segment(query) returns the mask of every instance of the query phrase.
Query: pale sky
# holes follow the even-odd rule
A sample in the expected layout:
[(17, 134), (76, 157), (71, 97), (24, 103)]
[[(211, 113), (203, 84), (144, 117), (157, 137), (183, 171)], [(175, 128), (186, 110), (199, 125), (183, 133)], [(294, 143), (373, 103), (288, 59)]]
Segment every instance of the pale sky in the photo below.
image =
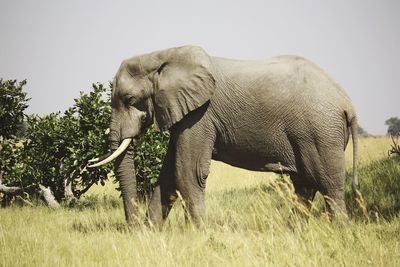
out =
[(261, 0), (231, 1), (225, 0), (179, 1), (175, 0), (157, 1), (122, 1), (76, 0), (72, 1), (40, 0), (0, 0), (0, 78), (21, 80), (26, 78), (28, 82), (25, 88), (31, 98), (27, 113), (46, 114), (57, 111), (63, 111), (73, 104), (73, 99), (79, 96), (79, 91), (88, 91), (93, 82), (107, 82), (113, 78), (122, 60), (135, 55), (187, 44), (199, 45), (211, 55), (239, 59), (263, 59), (284, 54), (296, 54), (307, 58), (318, 64), (346, 89), (358, 113), (360, 125), (372, 134), (385, 134), (387, 128), (383, 123), (391, 116), (400, 116), (400, 1), (392, 0), (341, 0), (307, 1), (297, 0), (271, 1)]

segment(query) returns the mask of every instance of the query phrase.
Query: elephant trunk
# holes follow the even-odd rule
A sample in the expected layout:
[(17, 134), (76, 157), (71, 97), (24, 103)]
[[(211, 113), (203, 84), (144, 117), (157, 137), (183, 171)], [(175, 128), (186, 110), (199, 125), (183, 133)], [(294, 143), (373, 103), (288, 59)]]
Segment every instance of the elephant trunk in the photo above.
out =
[(109, 137), (111, 152), (98, 158), (93, 159), (89, 161), (90, 165), (87, 167), (97, 167), (105, 164), (115, 159), (114, 164), (114, 169), (117, 180), (118, 180), (121, 191), (121, 195), (123, 200), (126, 222), (130, 225), (134, 225), (137, 220), (138, 207), (137, 206), (137, 189), (134, 162), (134, 154), (133, 147), (131, 144), (132, 138), (126, 138), (120, 143), (120, 131), (116, 130), (120, 128), (118, 124), (112, 119)]
[(126, 220), (131, 225), (137, 222), (138, 207), (137, 204), (137, 188), (134, 163), (134, 153), (132, 143), (133, 138), (140, 133), (141, 125), (145, 113), (139, 110), (130, 110), (127, 112), (121, 108), (121, 105), (112, 101), (112, 106), (113, 110), (111, 116), (109, 139), (111, 152), (109, 156), (104, 159), (102, 158), (91, 159), (89, 167), (97, 167), (110, 162), (114, 160), (114, 171), (120, 187), (123, 201)]
[[(121, 192), (121, 196), (122, 196), (126, 220), (129, 225), (133, 225), (137, 220), (138, 208), (136, 200), (137, 200), (137, 188), (135, 172), (134, 161), (134, 154), (133, 147), (131, 142), (132, 138), (128, 138), (121, 141), (121, 134), (118, 130), (120, 126), (117, 121), (112, 119), (111, 121), (109, 138), (111, 151), (115, 152), (111, 154), (117, 154), (116, 159), (114, 162), (114, 170)], [(109, 160), (112, 155), (108, 158)]]
[(125, 216), (126, 220), (129, 225), (133, 225), (137, 220), (138, 207), (136, 202), (137, 198), (137, 188), (135, 172), (134, 165), (134, 156), (133, 147), (130, 145), (127, 149), (120, 154), (114, 162), (115, 172), (121, 191), (124, 206)]

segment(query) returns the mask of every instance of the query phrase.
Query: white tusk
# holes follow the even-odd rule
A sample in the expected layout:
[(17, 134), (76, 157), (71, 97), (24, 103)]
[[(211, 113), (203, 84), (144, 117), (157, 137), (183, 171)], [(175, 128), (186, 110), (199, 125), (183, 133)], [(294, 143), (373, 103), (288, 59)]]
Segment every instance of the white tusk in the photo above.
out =
[(132, 138), (126, 138), (128, 139), (124, 139), (118, 149), (113, 152), (110, 156), (103, 160), (97, 163), (92, 165), (88, 165), (88, 168), (92, 168), (101, 166), (102, 165), (106, 164), (112, 161), (116, 158), (127, 149), (132, 140)]
[(94, 163), (102, 160), (108, 158), (111, 154), (111, 152), (109, 152), (99, 157), (95, 158), (89, 160), (88, 163)]
[(95, 159), (91, 159), (87, 162), (91, 163), (99, 161), (99, 158), (93, 158)]

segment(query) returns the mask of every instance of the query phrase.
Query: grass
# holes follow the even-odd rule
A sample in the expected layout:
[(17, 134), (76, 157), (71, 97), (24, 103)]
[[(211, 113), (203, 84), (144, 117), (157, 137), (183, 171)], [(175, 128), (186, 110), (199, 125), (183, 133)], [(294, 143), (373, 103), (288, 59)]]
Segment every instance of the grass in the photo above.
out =
[[(400, 218), (398, 214), (400, 178), (400, 160), (387, 158), (390, 140), (386, 138), (368, 138), (360, 140), (360, 180), (366, 214), (362, 213), (352, 198), (348, 199), (349, 209), (353, 217), (349, 220), (335, 220), (331, 222), (322, 207), (321, 200), (315, 204), (310, 212), (305, 211), (297, 204), (291, 185), (286, 179), (273, 174), (244, 171), (218, 162), (213, 162), (207, 186), (207, 230), (200, 231), (186, 224), (181, 203), (177, 202), (163, 231), (157, 231), (144, 225), (129, 229), (124, 223), (123, 210), (113, 182), (107, 183), (105, 187), (92, 188), (83, 201), (86, 205), (76, 209), (51, 210), (45, 207), (14, 207), (0, 210), (0, 266), (225, 266), (400, 266)], [(145, 206), (141, 205), (141, 215), (144, 219)], [(351, 160), (347, 166), (351, 168)]]
[[(359, 167), (363, 168), (362, 167), (371, 163), (372, 162), (381, 160), (388, 157), (388, 151), (390, 148), (391, 143), (392, 145), (392, 140), (387, 137), (379, 136), (377, 137), (359, 138), (358, 152), (359, 158)], [(346, 164), (348, 167), (352, 167), (352, 157), (353, 151), (351, 139), (346, 149)]]

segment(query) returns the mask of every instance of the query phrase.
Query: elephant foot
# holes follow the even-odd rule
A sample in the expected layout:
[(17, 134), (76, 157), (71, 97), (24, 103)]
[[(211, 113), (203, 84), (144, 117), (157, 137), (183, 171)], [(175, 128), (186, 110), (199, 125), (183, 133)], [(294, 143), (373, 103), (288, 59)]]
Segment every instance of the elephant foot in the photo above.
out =
[(346, 220), (349, 218), (347, 212), (344, 200), (344, 195), (342, 200), (342, 198), (337, 198), (335, 199), (329, 196), (325, 195), (324, 196), (325, 202), (327, 206), (328, 213), (331, 220)]
[(147, 215), (148, 223), (150, 226), (158, 229), (162, 229), (165, 221), (177, 197), (176, 193), (171, 193), (171, 189), (167, 192), (162, 192), (160, 185), (158, 185), (155, 189), (152, 196), (150, 203), (149, 203)]
[(140, 221), (138, 216), (139, 210), (138, 204), (133, 199), (130, 201), (124, 201), (125, 218), (128, 225), (131, 226), (136, 226), (140, 224)]

